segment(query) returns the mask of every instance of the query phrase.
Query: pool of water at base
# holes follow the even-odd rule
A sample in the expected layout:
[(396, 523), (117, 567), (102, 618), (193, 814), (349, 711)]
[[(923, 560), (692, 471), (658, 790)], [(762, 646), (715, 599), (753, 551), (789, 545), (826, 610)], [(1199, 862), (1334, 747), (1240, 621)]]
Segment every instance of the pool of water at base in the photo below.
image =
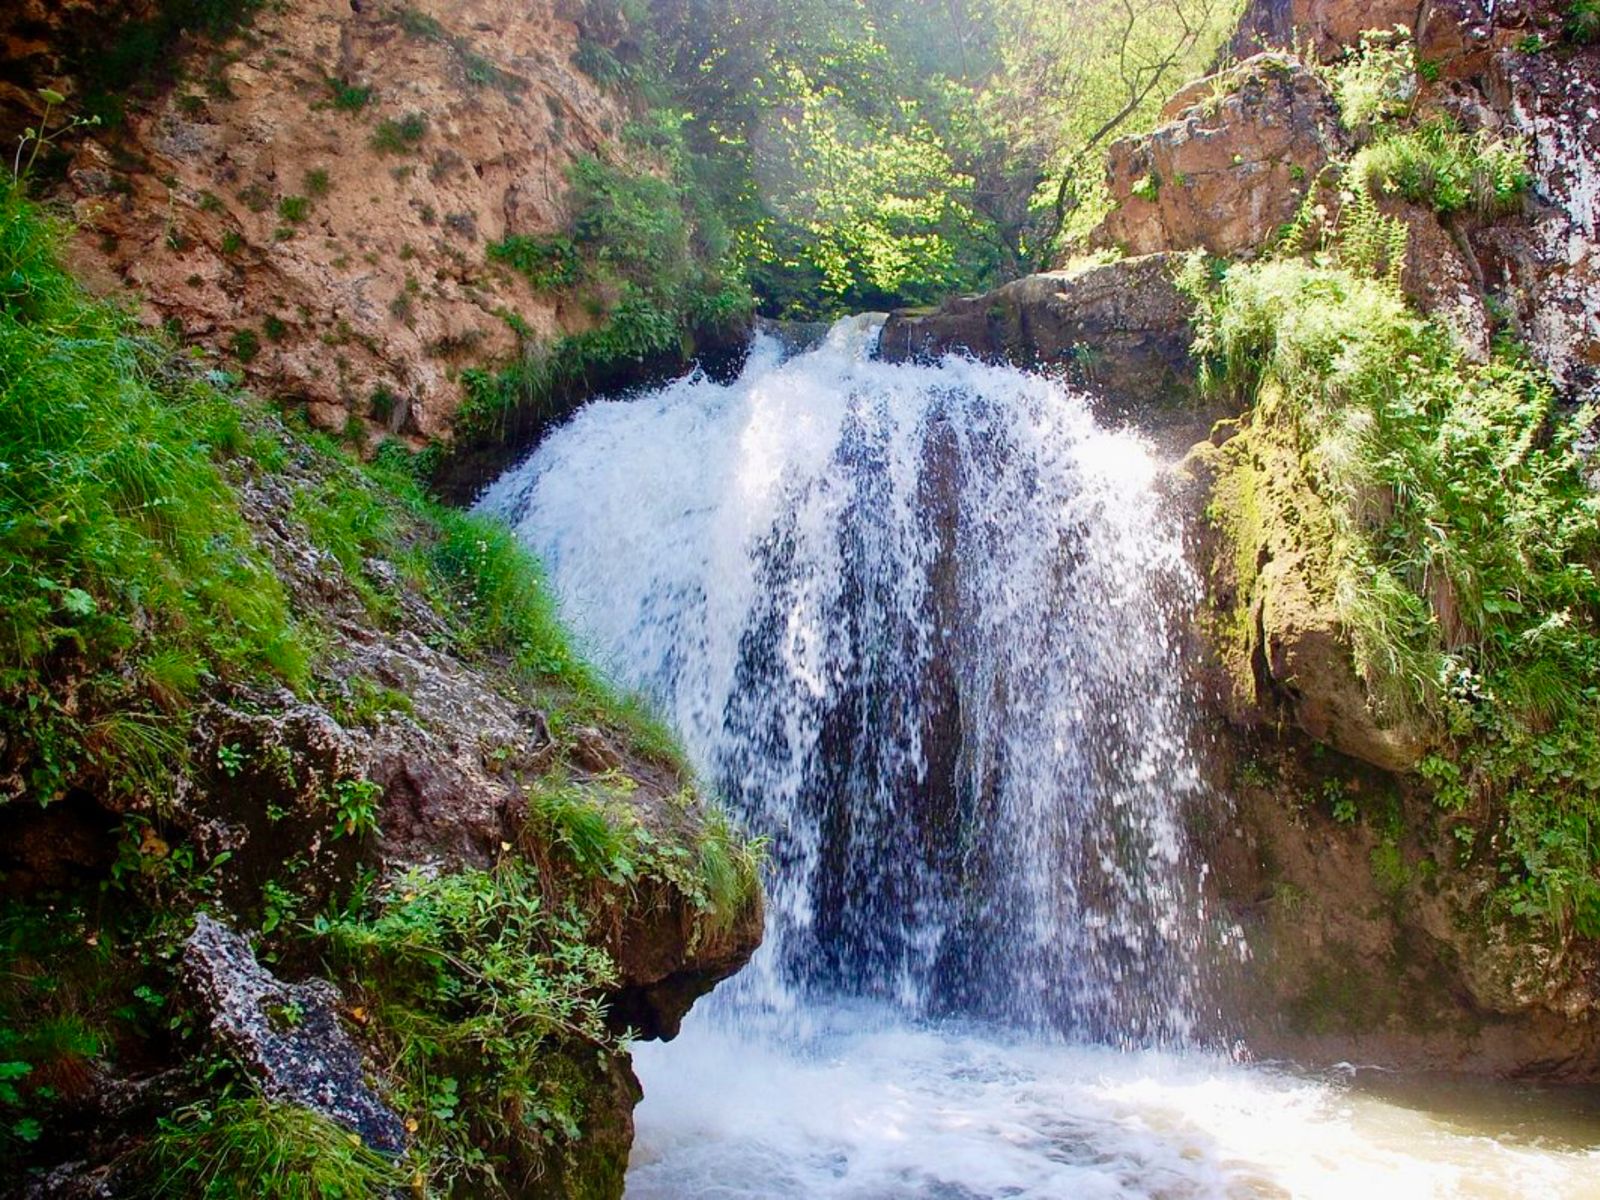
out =
[(1019, 1039), (971, 1025), (920, 1025), (864, 1008), (841, 1005), (814, 1012), (805, 1028), (693, 1015), (677, 1041), (636, 1046), (636, 1067), (645, 1088), (628, 1182), (628, 1200), (1097, 1200), (1111, 1197), (1162, 1200), (1389, 1199), (1600, 1200), (1600, 1088), (1563, 1088), (1403, 1075), (1351, 1065), (1314, 1073), (1266, 1063), (1239, 1064), (1219, 1055), (1133, 1050)]

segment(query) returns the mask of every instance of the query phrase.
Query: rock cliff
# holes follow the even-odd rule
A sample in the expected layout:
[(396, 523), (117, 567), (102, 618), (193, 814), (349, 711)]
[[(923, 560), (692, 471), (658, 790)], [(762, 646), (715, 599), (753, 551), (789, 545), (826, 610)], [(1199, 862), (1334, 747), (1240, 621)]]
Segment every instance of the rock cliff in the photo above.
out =
[[(180, 28), (169, 14), (178, 4), (128, 1), (111, 5), (20, 3), (0, 14), (0, 36), (14, 81), (0, 98), (6, 144), (41, 116), (35, 86), (65, 93), (69, 114), (102, 109), (104, 124), (71, 141), (58, 163), (81, 228), (74, 264), (81, 276), (108, 292), (126, 286), (141, 298), (146, 314), (219, 351), (261, 391), (305, 408), (316, 427), (370, 441), (395, 434), (416, 443), (449, 435), (464, 368), (513, 357), (522, 347), (592, 326), (596, 317), (572, 299), (535, 291), (521, 275), (487, 260), (486, 246), (509, 236), (553, 234), (566, 226), (567, 168), (585, 154), (622, 162), (626, 103), (574, 64), (586, 41), (581, 3), (480, 1), (313, 0), (236, 6), (246, 21)], [(160, 45), (138, 76), (106, 59), (109, 42), (137, 46), (142, 38)], [(109, 72), (120, 86), (114, 108), (96, 88)]]

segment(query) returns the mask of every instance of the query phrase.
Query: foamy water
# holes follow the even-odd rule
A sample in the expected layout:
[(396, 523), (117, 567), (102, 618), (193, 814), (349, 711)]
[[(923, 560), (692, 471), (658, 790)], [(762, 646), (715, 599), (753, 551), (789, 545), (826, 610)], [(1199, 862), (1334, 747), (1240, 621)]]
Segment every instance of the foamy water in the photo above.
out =
[(1600, 1197), (1600, 1124), (1593, 1096), (1432, 1082), (1384, 1091), (1349, 1073), (1320, 1077), (1232, 1061), (1213, 1050), (1232, 1041), (1206, 987), (1208, 963), (1247, 951), (1236, 930), (1200, 904), (1202, 872), (1183, 836), (1187, 808), (1227, 806), (1197, 770), (1184, 663), (1184, 621), (1198, 594), (1177, 526), (1156, 495), (1157, 462), (1139, 437), (1098, 427), (1083, 398), (1026, 373), (953, 359), (930, 367), (871, 362), (872, 325), (842, 321), (824, 346), (786, 361), (774, 342), (759, 341), (741, 378), (727, 387), (693, 376), (646, 396), (589, 405), (483, 497), (543, 556), (566, 613), (596, 660), (655, 700), (679, 730), (700, 773), (752, 831), (771, 838), (767, 939), (753, 964), (694, 1009), (678, 1041), (635, 1048), (643, 1087), (628, 1196), (967, 1200), (1102, 1197)]
[(922, 1028), (879, 1013), (842, 1009), (815, 1014), (826, 1029), (804, 1043), (755, 1032), (736, 1033), (693, 1015), (674, 1043), (638, 1045), (635, 1062), (645, 1088), (627, 1193), (630, 1199), (957, 1200), (1096, 1200), (1100, 1198), (1361, 1200), (1471, 1198), (1483, 1200), (1595, 1200), (1600, 1190), (1600, 1094), (1437, 1080), (1401, 1082), (1367, 1071), (1360, 1078), (1409, 1093), (1403, 1105), (1343, 1071), (1318, 1079), (1262, 1065), (1243, 1066), (1203, 1052), (1129, 1051), (1018, 1040), (982, 1026)]

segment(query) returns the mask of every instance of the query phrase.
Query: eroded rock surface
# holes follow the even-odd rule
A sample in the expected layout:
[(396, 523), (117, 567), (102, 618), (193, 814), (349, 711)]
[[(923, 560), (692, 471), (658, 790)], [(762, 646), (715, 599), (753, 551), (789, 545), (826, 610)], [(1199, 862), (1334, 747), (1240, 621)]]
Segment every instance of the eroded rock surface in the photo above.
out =
[(1267, 246), (1280, 227), (1294, 218), (1302, 200), (1328, 164), (1348, 148), (1332, 97), (1323, 81), (1291, 55), (1266, 52), (1184, 89), (1170, 105), (1176, 118), (1146, 136), (1119, 140), (1109, 150), (1106, 175), (1114, 208), (1091, 238), (1095, 245), (1116, 247), (1132, 255), (1199, 248), (1217, 255), (1250, 255)]
[(370, 1148), (388, 1153), (400, 1153), (406, 1146), (405, 1126), (366, 1082), (361, 1052), (343, 1031), (338, 1018), (339, 991), (330, 982), (314, 979), (294, 986), (281, 982), (260, 966), (244, 938), (202, 913), (184, 947), (183, 977), (197, 1010), (209, 1020), (209, 1032), (222, 1049), (257, 1078), (265, 1096), (301, 1105), (328, 1116), (360, 1136)]
[[(187, 337), (218, 348), (265, 393), (302, 403), (319, 428), (419, 439), (446, 434), (461, 399), (460, 370), (513, 354), (522, 335), (545, 339), (592, 325), (591, 314), (534, 291), (521, 276), (486, 261), (486, 244), (510, 235), (547, 234), (564, 228), (567, 168), (583, 154), (620, 158), (624, 103), (574, 66), (582, 8), (543, 0), (417, 1), (298, 0), (263, 6), (240, 35), (194, 51), (188, 73), (150, 102), (132, 102), (120, 127), (80, 142), (66, 172), (82, 231), (74, 251), (77, 272), (109, 291), (125, 285), (141, 295), (150, 317), (179, 323)], [(47, 6), (28, 2), (0, 17), (0, 35), (30, 81), (66, 92), (69, 112), (82, 106), (73, 64), (94, 50), (80, 44), (156, 6), (123, 2), (90, 19), (87, 5)], [(14, 86), (0, 101), (26, 116), (31, 97)]]
[(1148, 418), (1164, 409), (1181, 409), (1196, 396), (1195, 365), (1189, 354), (1193, 303), (1175, 284), (1181, 256), (1156, 254), (1097, 266), (1027, 276), (983, 295), (956, 299), (931, 312), (896, 312), (888, 318), (880, 338), (879, 355), (890, 361), (929, 360), (947, 353), (964, 353), (982, 360), (1043, 368), (1106, 400), (1112, 409), (1136, 408)]

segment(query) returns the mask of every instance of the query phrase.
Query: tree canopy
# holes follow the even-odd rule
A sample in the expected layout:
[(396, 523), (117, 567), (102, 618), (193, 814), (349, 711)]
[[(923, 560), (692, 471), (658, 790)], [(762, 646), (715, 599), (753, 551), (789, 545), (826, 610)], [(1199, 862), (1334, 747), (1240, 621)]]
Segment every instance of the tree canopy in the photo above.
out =
[(686, 143), (701, 164), (702, 179), (737, 231), (758, 302), (768, 314), (798, 316), (930, 301), (954, 291), (984, 287), (1048, 263), (1092, 215), (1100, 182), (1099, 145), (1150, 124), (1171, 89), (1206, 69), (1238, 13), (1237, 0), (677, 0), (590, 0), (590, 28), (625, 28), (617, 55), (658, 105), (681, 109)]

